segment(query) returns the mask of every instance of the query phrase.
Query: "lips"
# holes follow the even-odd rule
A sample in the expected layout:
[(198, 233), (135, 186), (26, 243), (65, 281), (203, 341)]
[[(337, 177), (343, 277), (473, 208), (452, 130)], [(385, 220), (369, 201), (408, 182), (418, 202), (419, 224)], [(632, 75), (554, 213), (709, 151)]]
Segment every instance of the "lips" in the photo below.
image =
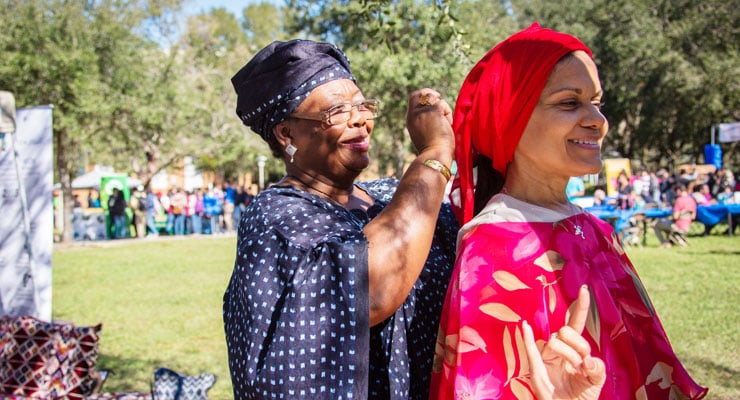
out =
[(355, 151), (368, 151), (370, 146), (369, 141), (369, 135), (364, 137), (359, 137), (349, 140), (342, 142), (343, 145)]

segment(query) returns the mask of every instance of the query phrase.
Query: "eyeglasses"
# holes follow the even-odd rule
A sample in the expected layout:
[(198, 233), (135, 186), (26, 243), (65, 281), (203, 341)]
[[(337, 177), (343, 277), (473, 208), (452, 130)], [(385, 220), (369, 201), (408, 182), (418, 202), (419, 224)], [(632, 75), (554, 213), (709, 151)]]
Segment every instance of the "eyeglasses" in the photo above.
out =
[(330, 126), (344, 123), (350, 120), (352, 111), (355, 109), (362, 114), (365, 119), (371, 120), (379, 116), (380, 101), (375, 99), (366, 99), (362, 101), (354, 104), (347, 103), (336, 105), (326, 110), (315, 114), (307, 113), (294, 113), (289, 116), (293, 118), (318, 121)]

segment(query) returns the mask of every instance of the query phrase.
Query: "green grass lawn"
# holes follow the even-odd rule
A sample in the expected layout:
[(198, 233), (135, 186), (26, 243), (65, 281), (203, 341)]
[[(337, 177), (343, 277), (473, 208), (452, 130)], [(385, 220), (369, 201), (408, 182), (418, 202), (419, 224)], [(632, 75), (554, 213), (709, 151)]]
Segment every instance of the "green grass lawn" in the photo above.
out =
[[(216, 373), (218, 380), (209, 393), (209, 399), (232, 399), (221, 313), (222, 295), (231, 273), (235, 252), (235, 237), (197, 237), (188, 239), (138, 240), (55, 247), (53, 255), (53, 317), (80, 325), (103, 324), (98, 367), (111, 371), (103, 391), (149, 391), (155, 368), (163, 366), (192, 375), (204, 372)], [(627, 248), (629, 254), (645, 283), (676, 351), (694, 378), (701, 384), (710, 387), (709, 399), (740, 399), (740, 289), (740, 236), (730, 237), (717, 234), (707, 237), (691, 237), (690, 247), (665, 249), (658, 247), (654, 234), (649, 233), (647, 247)]]

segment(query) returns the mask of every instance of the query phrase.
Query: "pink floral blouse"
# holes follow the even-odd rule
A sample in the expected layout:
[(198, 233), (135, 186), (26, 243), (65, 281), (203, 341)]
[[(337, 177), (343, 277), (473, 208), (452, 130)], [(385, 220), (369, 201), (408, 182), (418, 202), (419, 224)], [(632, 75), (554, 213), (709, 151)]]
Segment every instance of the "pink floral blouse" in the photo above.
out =
[(694, 382), (675, 355), (653, 306), (634, 268), (610, 225), (586, 213), (581, 213), (556, 222), (505, 222), (478, 225), (463, 237), (458, 248), (458, 256), (445, 303), (436, 346), (430, 399), (533, 399), (529, 378), (530, 374), (522, 337), (521, 321), (527, 320), (532, 327), (539, 345), (565, 324), (580, 287), (587, 284), (591, 294), (591, 308), (583, 334), (590, 343), (593, 355), (604, 359), (607, 377), (600, 399), (701, 399), (708, 391)]

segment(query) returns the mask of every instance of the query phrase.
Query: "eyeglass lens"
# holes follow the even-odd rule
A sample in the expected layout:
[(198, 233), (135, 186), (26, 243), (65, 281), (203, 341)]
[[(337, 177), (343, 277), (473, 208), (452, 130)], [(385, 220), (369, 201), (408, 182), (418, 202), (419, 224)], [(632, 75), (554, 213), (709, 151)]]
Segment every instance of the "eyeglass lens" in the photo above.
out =
[(333, 125), (347, 122), (350, 118), (352, 109), (356, 109), (363, 114), (366, 119), (372, 119), (378, 116), (379, 104), (378, 100), (366, 100), (356, 104), (345, 104), (326, 111), (326, 117), (328, 125)]

